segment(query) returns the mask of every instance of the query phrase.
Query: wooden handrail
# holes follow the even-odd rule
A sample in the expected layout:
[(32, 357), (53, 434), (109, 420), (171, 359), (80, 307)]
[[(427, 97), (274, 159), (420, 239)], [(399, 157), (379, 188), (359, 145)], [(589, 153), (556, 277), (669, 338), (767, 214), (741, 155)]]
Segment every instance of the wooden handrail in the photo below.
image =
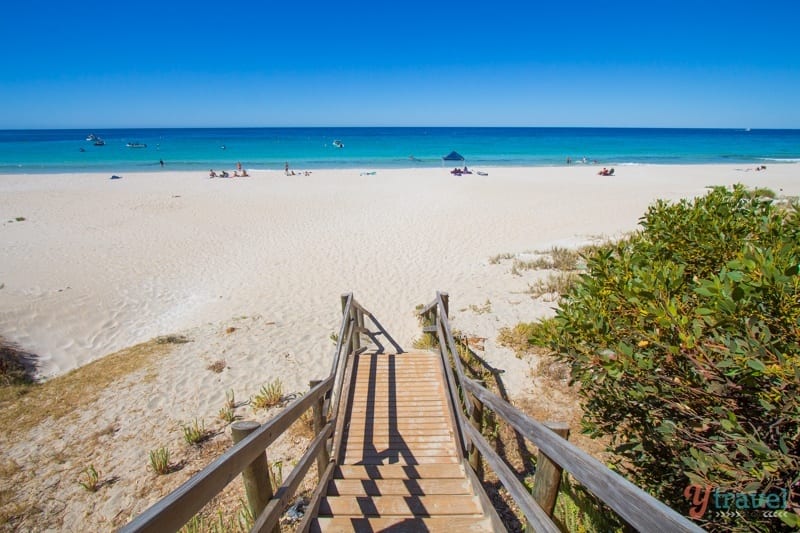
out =
[[(464, 398), (464, 410), (471, 416), (473, 406), (467, 395), (473, 396), (481, 405), (489, 408), (535, 446), (551, 460), (568, 472), (629, 524), (640, 531), (703, 531), (699, 526), (661, 502), (568, 441), (560, 437), (540, 422), (530, 418), (465, 374), (452, 336), (446, 311), (447, 294), (437, 292), (436, 298), (419, 312), (423, 317), (433, 318), (434, 326), (423, 327), (424, 331), (438, 334), (439, 350), (445, 364), (452, 358), (458, 383)], [(456, 418), (461, 432), (471, 446), (476, 446), (519, 506), (532, 526), (537, 530), (549, 531), (554, 526), (550, 518), (528, 491), (523, 489), (511, 470), (477, 430), (467, 423), (462, 411)], [(457, 391), (450, 389), (451, 400), (457, 409), (459, 402)]]
[[(314, 460), (323, 453), (336, 427), (341, 425), (336, 415), (340, 408), (342, 385), (350, 356), (363, 350), (360, 346), (360, 334), (366, 332), (363, 328), (365, 315), (371, 319), (381, 333), (397, 346), (370, 313), (354, 299), (352, 293), (342, 295), (342, 307), (343, 315), (332, 363), (330, 374), (311, 388), (309, 392), (290, 403), (282, 412), (259, 427), (182, 485), (139, 515), (120, 530), (125, 533), (177, 531), (185, 524), (249, 465), (255, 460), (283, 433), (310, 408), (322, 404), (318, 432), (303, 457), (257, 519), (255, 531), (266, 531), (274, 529), (283, 507), (288, 503)], [(325, 476), (331, 469), (327, 467), (319, 475)]]
[(263, 425), (164, 498), (145, 511), (120, 530), (124, 532), (152, 532), (177, 531), (209, 501), (221, 491), (307, 410), (332, 387), (333, 379), (330, 375), (305, 395), (295, 400), (277, 416)]

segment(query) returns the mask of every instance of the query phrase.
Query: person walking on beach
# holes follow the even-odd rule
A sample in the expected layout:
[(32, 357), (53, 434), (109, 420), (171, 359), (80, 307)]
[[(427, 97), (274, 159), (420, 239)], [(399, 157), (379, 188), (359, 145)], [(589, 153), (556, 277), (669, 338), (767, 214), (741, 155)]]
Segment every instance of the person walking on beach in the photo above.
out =
[(285, 164), (285, 175), (289, 176), (289, 165), (288, 160)]
[(161, 167), (164, 167), (165, 164), (162, 158), (159, 162)]

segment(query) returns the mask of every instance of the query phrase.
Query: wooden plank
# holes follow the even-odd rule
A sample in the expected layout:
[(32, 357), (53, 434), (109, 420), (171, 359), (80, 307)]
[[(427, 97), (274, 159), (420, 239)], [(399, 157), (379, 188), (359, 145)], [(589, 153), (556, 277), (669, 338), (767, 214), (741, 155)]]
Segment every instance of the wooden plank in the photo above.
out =
[(400, 441), (390, 442), (386, 445), (380, 445), (377, 443), (368, 440), (366, 441), (355, 441), (346, 443), (345, 447), (348, 451), (365, 450), (430, 450), (434, 449), (441, 450), (455, 450), (452, 440), (444, 442), (415, 442), (411, 443), (404, 441)]
[(426, 413), (417, 413), (418, 416), (405, 416), (387, 413), (353, 413), (348, 421), (352, 427), (353, 423), (364, 422), (377, 424), (390, 424), (395, 421), (403, 422), (407, 425), (414, 424), (418, 422), (422, 424), (435, 422), (444, 426), (449, 426), (451, 421), (439, 411), (433, 411)]
[(429, 465), (393, 465), (375, 466), (353, 465), (339, 465), (334, 471), (334, 479), (409, 479), (432, 478), (463, 478), (466, 474), (461, 464), (431, 464)]
[(368, 441), (373, 444), (382, 444), (399, 443), (414, 444), (440, 442), (449, 444), (453, 442), (453, 435), (449, 432), (445, 434), (435, 435), (419, 434), (421, 435), (400, 435), (396, 434), (390, 435), (373, 436), (368, 440), (364, 435), (354, 434), (345, 440), (346, 444), (351, 445), (356, 443)]
[(417, 423), (422, 424), (437, 424), (446, 427), (450, 425), (447, 417), (440, 414), (435, 414), (430, 416), (406, 417), (391, 416), (387, 415), (383, 416), (372, 415), (368, 416), (359, 416), (351, 417), (349, 421), (350, 427), (366, 423), (370, 425), (391, 424), (395, 422), (399, 425), (412, 426)]
[(411, 532), (457, 531), (461, 533), (484, 533), (493, 531), (490, 522), (482, 516), (449, 516), (445, 518), (437, 517), (424, 518), (410, 517), (318, 517), (317, 524), (312, 525), (311, 532), (336, 532), (349, 531), (371, 533), (380, 531)]
[(399, 419), (399, 421), (385, 422), (361, 421), (353, 423), (349, 426), (349, 434), (360, 433), (372, 435), (391, 434), (389, 433), (402, 434), (407, 431), (422, 430), (450, 429), (448, 425), (444, 425), (438, 422), (407, 422)]
[(466, 479), (444, 478), (446, 479), (396, 479), (382, 480), (360, 479), (333, 479), (328, 482), (326, 495), (331, 496), (340, 496), (344, 495), (361, 496), (398, 495), (402, 496), (439, 495), (453, 494), (472, 495), (472, 487)]
[(365, 517), (396, 516), (430, 516), (463, 515), (467, 514), (478, 515), (483, 514), (479, 504), (475, 496), (453, 495), (432, 495), (430, 496), (413, 496), (409, 497), (393, 496), (360, 497), (356, 496), (337, 496), (327, 497), (322, 500), (319, 510), (320, 514), (347, 515), (355, 515)]
[(411, 439), (418, 437), (446, 437), (449, 439), (454, 439), (453, 431), (449, 428), (434, 427), (432, 428), (417, 428), (400, 430), (396, 428), (385, 431), (379, 434), (373, 432), (367, 437), (362, 429), (352, 428), (352, 431), (346, 431), (344, 435), (348, 438), (367, 438), (375, 440), (377, 443), (379, 438), (384, 440)]
[(404, 447), (398, 448), (390, 448), (379, 450), (347, 449), (345, 453), (345, 458), (356, 456), (365, 458), (370, 457), (383, 457), (389, 455), (395, 454), (413, 455), (414, 457), (427, 456), (431, 457), (438, 456), (455, 456), (455, 450), (448, 447), (426, 448), (419, 448), (414, 450)]
[(356, 457), (342, 461), (342, 464), (367, 465), (390, 465), (394, 464), (401, 465), (414, 465), (437, 464), (460, 464), (460, 458), (455, 456), (449, 457), (428, 457), (424, 456), (408, 458), (395, 456), (387, 458), (375, 457), (368, 457), (364, 458)]
[(434, 449), (440, 449), (455, 450), (453, 440), (432, 442), (418, 441), (413, 442), (405, 441), (378, 441), (378, 442), (358, 440), (345, 443), (345, 449), (351, 451), (355, 450), (376, 449), (380, 450), (393, 449), (406, 449), (411, 450)]
[(433, 410), (446, 411), (448, 406), (442, 404), (438, 399), (437, 401), (416, 405), (391, 404), (375, 405), (353, 405), (351, 408), (351, 412), (372, 412), (394, 410), (401, 410), (405, 411), (419, 409), (424, 409), (427, 411)]
[(432, 402), (430, 403), (417, 403), (416, 405), (394, 404), (372, 405), (353, 405), (350, 411), (351, 413), (364, 412), (379, 412), (402, 411), (408, 411), (412, 412), (417, 411), (443, 411), (445, 407), (442, 402)]

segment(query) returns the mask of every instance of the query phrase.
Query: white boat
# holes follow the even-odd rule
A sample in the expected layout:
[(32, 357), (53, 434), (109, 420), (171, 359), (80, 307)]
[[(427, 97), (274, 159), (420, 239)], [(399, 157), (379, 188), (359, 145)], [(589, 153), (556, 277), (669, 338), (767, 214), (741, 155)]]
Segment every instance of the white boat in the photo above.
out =
[(147, 148), (147, 144), (143, 143), (134, 142), (130, 142), (125, 145), (129, 148)]
[(86, 137), (86, 141), (94, 141), (98, 139), (98, 138), (95, 134), (91, 133)]
[(344, 145), (341, 140), (334, 140), (332, 144), (333, 144), (334, 147), (339, 148), (343, 148), (344, 146)]
[(98, 137), (96, 137), (96, 139), (93, 144), (96, 146), (104, 146), (105, 144), (105, 142), (101, 139)]

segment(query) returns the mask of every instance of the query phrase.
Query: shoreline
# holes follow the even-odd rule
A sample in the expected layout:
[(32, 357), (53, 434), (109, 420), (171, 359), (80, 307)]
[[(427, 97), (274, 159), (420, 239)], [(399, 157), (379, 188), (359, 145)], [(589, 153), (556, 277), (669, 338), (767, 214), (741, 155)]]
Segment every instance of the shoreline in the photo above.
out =
[[(747, 171), (763, 165), (780, 167), (800, 164), (800, 158), (753, 157), (749, 159), (736, 162), (707, 161), (703, 162), (676, 162), (592, 161), (574, 161), (570, 164), (550, 162), (535, 164), (530, 162), (502, 164), (492, 161), (484, 163), (467, 160), (467, 165), (470, 170), (478, 169), (503, 170), (547, 169), (555, 170), (576, 168), (581, 169), (600, 169), (604, 167), (634, 168), (641, 167), (647, 168), (718, 167), (732, 167), (736, 170)], [(164, 175), (174, 173), (208, 174), (208, 167), (217, 170), (235, 170), (236, 164), (231, 158), (229, 166), (221, 166), (213, 162), (196, 163), (182, 166), (167, 162), (166, 167), (160, 167), (158, 162), (121, 170), (119, 166), (109, 165), (108, 169), (45, 169), (24, 171), (24, 169), (0, 169), (0, 176), (9, 176), (88, 175), (102, 175), (125, 173), (132, 174), (153, 174)], [(299, 168), (313, 172), (355, 172), (376, 171), (395, 172), (400, 171), (409, 172), (449, 170), (464, 164), (442, 166), (439, 162), (414, 166), (353, 165), (348, 163), (337, 167), (326, 166), (329, 162), (320, 164), (314, 163), (310, 166), (292, 165), (295, 170)], [(248, 172), (263, 173), (284, 173), (283, 163), (276, 163), (269, 167), (244, 165)]]

